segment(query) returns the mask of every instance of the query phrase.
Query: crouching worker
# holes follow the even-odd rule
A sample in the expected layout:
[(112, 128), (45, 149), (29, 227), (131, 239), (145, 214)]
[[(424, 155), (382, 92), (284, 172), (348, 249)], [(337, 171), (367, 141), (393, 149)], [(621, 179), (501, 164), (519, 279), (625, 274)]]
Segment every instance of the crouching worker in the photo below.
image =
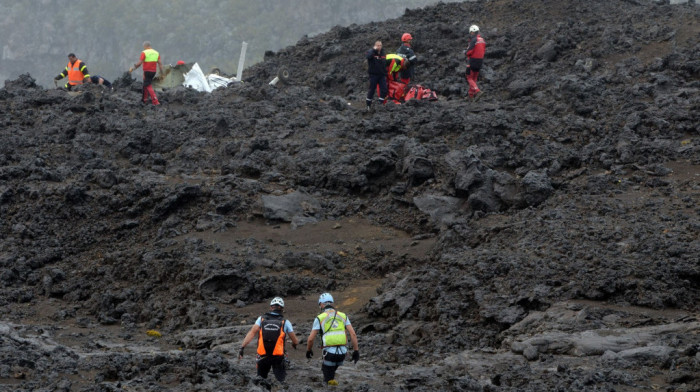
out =
[(310, 360), (313, 356), (313, 343), (317, 335), (321, 333), (323, 362), (322, 363), (322, 371), (325, 383), (329, 385), (339, 385), (335, 378), (335, 373), (339, 366), (343, 364), (348, 351), (347, 346), (347, 334), (349, 334), (353, 347), (352, 359), (356, 364), (359, 359), (359, 351), (357, 337), (355, 332), (346, 314), (339, 312), (334, 308), (333, 297), (328, 292), (320, 295), (318, 303), (323, 312), (317, 316), (314, 320), (311, 332), (308, 339), (306, 357)]
[(279, 297), (275, 297), (270, 303), (270, 312), (266, 313), (258, 318), (244, 339), (239, 352), (239, 360), (243, 357), (245, 347), (257, 336), (258, 340), (257, 349), (257, 375), (262, 378), (266, 379), (271, 368), (278, 382), (284, 383), (286, 376), (286, 372), (284, 364), (285, 354), (285, 342), (287, 334), (291, 339), (293, 348), (296, 349), (298, 341), (290, 321), (285, 319), (283, 315), (284, 307), (284, 300)]
[(93, 75), (85, 79), (87, 81), (86, 82), (95, 84), (102, 85), (109, 89), (113, 89), (112, 83), (106, 79), (99, 75)]
[(385, 53), (382, 47), (382, 41), (376, 41), (373, 47), (366, 52), (366, 57), (368, 61), (369, 87), (366, 100), (367, 111), (371, 110), (372, 101), (378, 85), (379, 86), (380, 94), (379, 101), (383, 104), (388, 93), (387, 86), (387, 76), (385, 60)]

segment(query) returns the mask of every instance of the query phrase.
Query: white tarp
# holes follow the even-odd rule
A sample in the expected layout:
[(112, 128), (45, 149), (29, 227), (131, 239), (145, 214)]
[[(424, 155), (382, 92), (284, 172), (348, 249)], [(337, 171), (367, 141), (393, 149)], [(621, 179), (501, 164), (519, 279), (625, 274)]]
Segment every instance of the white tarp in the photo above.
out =
[(231, 79), (223, 77), (219, 75), (213, 74), (211, 74), (207, 76), (207, 80), (209, 85), (212, 89), (215, 89), (221, 87), (225, 87), (229, 85), (231, 83), (235, 81), (235, 79)]
[(195, 63), (192, 68), (185, 76), (184, 86), (192, 88), (198, 91), (205, 92), (211, 92), (213, 89), (210, 87), (208, 82), (197, 62)]
[(219, 87), (225, 87), (229, 84), (237, 80), (226, 78), (215, 74), (211, 74), (206, 77), (197, 63), (196, 62), (185, 76), (184, 86), (189, 87), (201, 92), (210, 92)]

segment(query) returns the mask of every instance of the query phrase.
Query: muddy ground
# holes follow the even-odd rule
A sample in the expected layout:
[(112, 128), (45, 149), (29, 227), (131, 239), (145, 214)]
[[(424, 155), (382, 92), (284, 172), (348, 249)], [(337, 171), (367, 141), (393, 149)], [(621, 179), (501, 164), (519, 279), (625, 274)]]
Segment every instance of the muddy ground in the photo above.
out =
[[(206, 94), (179, 88), (159, 93), (161, 108), (140, 105), (140, 82), (126, 75), (115, 82), (115, 92), (88, 85), (71, 92), (38, 88), (29, 74), (7, 82), (0, 92), (0, 389), (16, 391), (106, 391), (323, 390), (318, 356), (307, 362), (303, 350), (288, 350), (292, 364), (286, 386), (256, 380), (252, 346), (240, 362), (236, 354), (245, 333), (273, 296), (283, 296), (299, 337), (308, 336), (319, 292), (331, 291), (359, 334), (361, 361), (340, 368), (338, 391), (700, 391), (700, 206), (700, 7), (694, 4), (672, 5), (642, 1), (598, 1), (581, 3), (505, 0), (444, 5), (409, 11), (400, 19), (338, 28), (275, 53), (245, 72), (247, 82)], [(378, 37), (390, 48), (403, 31), (412, 32), (419, 60), (416, 81), (438, 91), (441, 100), (379, 107), (371, 115), (362, 111), (366, 78), (362, 53)], [(489, 46), (480, 84), (485, 94), (480, 102), (465, 101), (463, 50), (471, 23), (478, 23)], [(287, 84), (266, 85), (282, 66), (292, 71)]]

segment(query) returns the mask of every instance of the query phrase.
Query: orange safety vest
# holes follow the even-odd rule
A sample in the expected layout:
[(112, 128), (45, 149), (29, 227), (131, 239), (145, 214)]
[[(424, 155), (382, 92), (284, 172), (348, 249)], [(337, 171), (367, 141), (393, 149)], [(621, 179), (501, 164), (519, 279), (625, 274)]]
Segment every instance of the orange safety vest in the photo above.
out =
[(83, 84), (83, 79), (84, 81), (85, 76), (82, 72), (82, 68), (86, 67), (85, 66), (82, 61), (78, 59), (74, 64), (68, 63), (66, 67), (67, 74), (68, 80), (68, 84), (72, 85), (76, 85)]
[[(257, 351), (258, 355), (263, 356), (269, 355), (276, 356), (283, 356), (284, 354), (285, 339), (286, 335), (284, 331), (284, 327), (286, 322), (282, 317), (281, 321), (281, 325), (279, 328), (279, 335), (275, 343), (273, 351), (271, 354), (266, 352), (265, 344), (263, 338), (264, 329), (269, 325), (265, 323), (265, 315), (261, 319), (261, 328), (259, 332), (259, 338), (258, 342)], [(273, 326), (272, 322), (269, 326)]]

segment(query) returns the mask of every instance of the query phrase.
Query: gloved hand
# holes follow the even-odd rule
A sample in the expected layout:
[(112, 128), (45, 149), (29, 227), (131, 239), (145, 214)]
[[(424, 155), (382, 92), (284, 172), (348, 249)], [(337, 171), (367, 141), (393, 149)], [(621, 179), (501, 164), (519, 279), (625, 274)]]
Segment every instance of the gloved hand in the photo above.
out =
[(297, 347), (297, 344), (293, 343), (292, 342), (292, 346), (295, 351)]
[(239, 358), (242, 358), (244, 354), (244, 347), (241, 347), (239, 351)]
[(130, 67), (128, 72), (131, 73), (134, 71), (134, 67)]
[(360, 356), (359, 354), (359, 350), (355, 350), (352, 355), (352, 360), (353, 360), (355, 364), (359, 361)]
[(306, 358), (309, 359), (311, 359), (313, 356), (313, 351), (311, 350), (307, 350), (306, 354)]
[(63, 79), (59, 76), (57, 76), (53, 78), (55, 79), (53, 80), (57, 81)]

